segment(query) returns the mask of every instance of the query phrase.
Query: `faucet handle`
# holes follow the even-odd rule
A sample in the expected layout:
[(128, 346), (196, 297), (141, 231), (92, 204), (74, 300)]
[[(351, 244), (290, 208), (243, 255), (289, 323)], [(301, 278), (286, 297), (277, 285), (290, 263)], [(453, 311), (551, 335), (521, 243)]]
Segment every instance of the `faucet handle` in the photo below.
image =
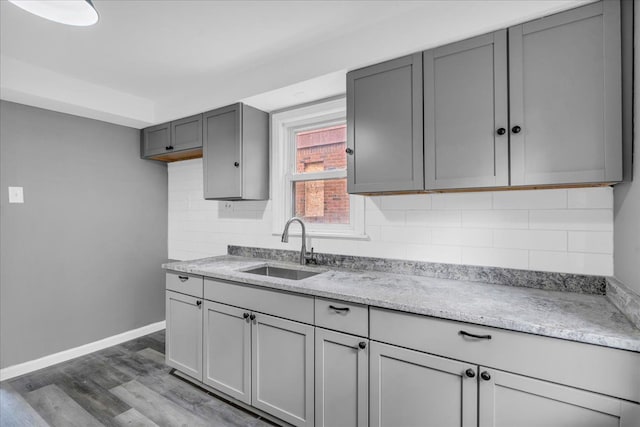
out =
[(304, 258), (305, 258), (306, 263), (310, 263), (317, 264), (317, 259), (315, 254), (314, 253), (314, 249), (312, 246), (311, 251), (306, 253)]

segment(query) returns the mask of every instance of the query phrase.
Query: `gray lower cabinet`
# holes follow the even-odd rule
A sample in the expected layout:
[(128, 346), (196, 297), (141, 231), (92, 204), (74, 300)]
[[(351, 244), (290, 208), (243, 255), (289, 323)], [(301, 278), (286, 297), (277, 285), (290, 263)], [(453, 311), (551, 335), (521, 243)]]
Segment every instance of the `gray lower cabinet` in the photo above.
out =
[(479, 393), (479, 427), (536, 427), (540, 426), (551, 427), (571, 426), (590, 427), (620, 427), (640, 425), (640, 407), (625, 401), (557, 384), (487, 368), (480, 366)]
[(509, 136), (506, 131), (508, 124), (507, 35), (506, 29), (423, 52), (424, 99), (425, 186), (429, 189), (446, 189), (507, 186), (509, 182)]
[(240, 103), (203, 113), (203, 147), (204, 199), (237, 200), (263, 200), (269, 198), (269, 122), (267, 113)]
[(171, 291), (166, 291), (166, 361), (167, 365), (179, 370), (197, 380), (202, 380), (202, 299)]
[(204, 369), (203, 382), (217, 390), (296, 426), (314, 426), (314, 327), (309, 325), (210, 301), (205, 301), (204, 318)]
[(252, 405), (287, 422), (297, 426), (314, 426), (314, 327), (312, 326), (255, 312), (252, 327)]
[(501, 371), (376, 342), (371, 342), (371, 379), (370, 412), (371, 426), (409, 427), (427, 425), (442, 426), (517, 427), (557, 427), (566, 426), (597, 427), (614, 427), (637, 426), (640, 421), (640, 405), (563, 385)]
[(620, 1), (602, 1), (509, 28), (511, 185), (563, 184), (614, 182), (622, 180), (621, 58)]
[[(478, 387), (475, 377), (477, 366), (432, 355), (372, 341), (370, 347), (370, 426), (376, 427), (458, 426), (467, 427), (477, 427), (477, 409)], [(473, 378), (466, 375), (467, 370), (473, 371)]]
[(368, 427), (369, 386), (369, 340), (367, 339), (320, 328), (316, 328), (315, 335), (315, 426), (320, 427)]
[(204, 307), (204, 325), (203, 382), (208, 385), (229, 395), (247, 404), (251, 404), (251, 325), (248, 311), (234, 307), (205, 300)]
[(424, 188), (423, 163), (422, 96), (422, 54), (414, 54), (372, 66), (352, 71), (347, 74), (347, 159), (348, 193), (356, 193), (420, 190)]

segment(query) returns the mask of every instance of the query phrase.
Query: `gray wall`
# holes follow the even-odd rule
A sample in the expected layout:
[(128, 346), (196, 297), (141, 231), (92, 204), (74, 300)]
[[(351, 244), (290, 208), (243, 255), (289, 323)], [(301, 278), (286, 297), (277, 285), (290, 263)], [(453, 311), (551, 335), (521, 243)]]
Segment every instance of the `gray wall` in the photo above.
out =
[[(164, 320), (164, 276), (159, 266), (167, 257), (167, 165), (139, 159), (139, 130), (3, 101), (0, 108), (0, 367), (6, 367), (81, 345), (159, 321)], [(8, 186), (24, 186), (25, 204), (8, 204)]]
[(640, 8), (637, 4), (634, 11), (635, 21), (635, 50), (634, 69), (635, 73), (634, 104), (634, 153), (634, 178), (632, 182), (616, 185), (614, 189), (614, 273), (615, 277), (640, 295), (640, 152), (640, 147), (638, 127), (640, 120), (640, 110), (638, 103), (638, 79), (640, 75), (640, 55), (638, 54), (640, 34), (638, 27), (640, 20)]

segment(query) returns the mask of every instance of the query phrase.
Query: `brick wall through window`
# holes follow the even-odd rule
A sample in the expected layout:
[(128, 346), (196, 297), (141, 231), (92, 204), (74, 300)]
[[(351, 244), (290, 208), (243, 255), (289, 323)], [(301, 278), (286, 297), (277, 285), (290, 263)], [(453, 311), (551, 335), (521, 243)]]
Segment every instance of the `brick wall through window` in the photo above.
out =
[[(295, 209), (295, 214), (310, 223), (341, 224), (346, 224), (350, 223), (349, 202), (349, 196), (346, 191), (346, 178), (299, 182), (294, 183)], [(346, 169), (346, 125), (341, 125), (297, 133), (296, 138), (296, 173), (320, 172), (325, 170)]]

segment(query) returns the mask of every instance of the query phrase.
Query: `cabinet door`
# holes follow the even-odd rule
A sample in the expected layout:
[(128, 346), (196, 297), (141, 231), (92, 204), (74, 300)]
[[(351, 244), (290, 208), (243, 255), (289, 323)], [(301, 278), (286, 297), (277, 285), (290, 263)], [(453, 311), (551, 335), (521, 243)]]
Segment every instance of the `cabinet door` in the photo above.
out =
[(350, 72), (347, 76), (347, 146), (348, 193), (418, 190), (424, 189), (423, 160), (422, 101), (422, 65), (421, 54), (416, 54)]
[(507, 52), (506, 30), (496, 32), (427, 51), (423, 54), (424, 92), (425, 183), (426, 189), (440, 189), (507, 186), (509, 182), (508, 171), (508, 135)]
[(322, 427), (368, 427), (368, 340), (354, 336), (316, 328), (315, 335), (315, 378), (316, 382), (315, 403), (316, 427)]
[(166, 152), (171, 150), (171, 139), (170, 123), (166, 123), (164, 124), (158, 125), (144, 129), (143, 132), (143, 151), (142, 156), (146, 157)]
[(561, 184), (620, 181), (622, 177), (621, 114), (620, 5), (618, 1), (603, 1), (509, 28), (510, 101), (511, 105), (511, 185)]
[(590, 427), (637, 426), (640, 422), (640, 412), (637, 405), (621, 400), (557, 384), (481, 367), (479, 411), (480, 427), (509, 427), (513, 426), (526, 427), (542, 426), (549, 427), (571, 426)]
[(202, 114), (196, 115), (171, 122), (171, 132), (172, 144), (175, 150), (184, 150), (202, 147)]
[(166, 295), (166, 364), (198, 380), (202, 381), (202, 300), (189, 296), (173, 292), (167, 290)]
[(253, 374), (252, 393), (252, 402), (253, 406), (296, 426), (313, 426), (314, 419), (314, 328), (311, 326), (257, 313), (252, 328), (252, 370)]
[[(372, 427), (456, 426), (471, 427), (477, 425), (477, 391), (476, 366), (419, 352), (375, 342), (370, 343), (370, 418)], [(469, 377), (464, 373), (470, 368), (473, 372), (473, 377)]]
[(213, 302), (205, 301), (204, 318), (204, 352), (203, 359), (204, 363), (203, 382), (208, 385), (229, 395), (247, 404), (251, 404), (251, 327), (248, 310), (242, 309)]
[(238, 103), (230, 106), (221, 108), (204, 114), (203, 119), (204, 138), (203, 145), (204, 193), (204, 198), (223, 198), (232, 199), (241, 197), (242, 179), (240, 163), (242, 157), (241, 146), (241, 138), (242, 108)]

